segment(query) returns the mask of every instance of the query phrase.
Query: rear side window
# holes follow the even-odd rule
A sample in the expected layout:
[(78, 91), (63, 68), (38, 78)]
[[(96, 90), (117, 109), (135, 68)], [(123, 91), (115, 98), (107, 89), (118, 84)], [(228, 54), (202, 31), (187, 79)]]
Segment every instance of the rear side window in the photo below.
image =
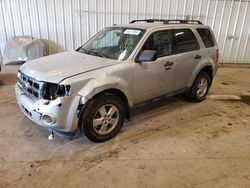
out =
[(212, 34), (211, 36), (211, 32), (207, 29), (205, 29), (199, 28), (201, 29), (197, 29), (197, 31), (202, 39), (203, 42), (206, 48), (212, 47), (215, 46), (214, 40)]
[(199, 45), (197, 40), (195, 36), (191, 30), (189, 29), (174, 29), (173, 32), (174, 37), (174, 41), (175, 45), (174, 44), (175, 53), (182, 53), (197, 50), (199, 49)]

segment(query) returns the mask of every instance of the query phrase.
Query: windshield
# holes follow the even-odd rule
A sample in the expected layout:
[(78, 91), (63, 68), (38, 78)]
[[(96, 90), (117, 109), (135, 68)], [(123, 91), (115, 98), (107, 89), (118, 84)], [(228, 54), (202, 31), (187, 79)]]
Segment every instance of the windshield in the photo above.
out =
[(139, 29), (125, 28), (114, 27), (110, 27), (104, 29), (92, 38), (84, 45), (77, 50), (77, 51), (88, 54), (96, 56), (118, 60), (123, 60), (127, 59), (134, 49), (142, 37), (144, 33), (144, 31)]

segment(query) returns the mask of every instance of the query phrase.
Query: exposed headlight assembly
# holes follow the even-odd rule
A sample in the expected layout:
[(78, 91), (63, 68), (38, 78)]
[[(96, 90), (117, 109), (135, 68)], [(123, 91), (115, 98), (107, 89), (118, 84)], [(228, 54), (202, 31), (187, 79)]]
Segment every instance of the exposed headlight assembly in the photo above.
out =
[(18, 70), (17, 74), (17, 78), (20, 79), (21, 78), (21, 74)]
[(45, 99), (49, 100), (53, 100), (57, 98), (58, 97), (68, 96), (70, 91), (70, 85), (62, 85), (51, 83), (45, 82), (43, 88), (42, 93), (42, 97)]

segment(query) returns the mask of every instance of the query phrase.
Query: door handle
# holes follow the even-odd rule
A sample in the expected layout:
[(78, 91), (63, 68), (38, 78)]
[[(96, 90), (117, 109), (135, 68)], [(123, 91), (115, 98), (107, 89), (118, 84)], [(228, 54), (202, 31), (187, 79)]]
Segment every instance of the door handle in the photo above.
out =
[(167, 61), (164, 65), (165, 67), (170, 66), (174, 65), (173, 64), (173, 62), (169, 61)]
[(169, 61), (168, 61), (164, 64), (165, 70), (170, 70), (172, 65), (173, 65), (173, 62)]
[(199, 55), (197, 55), (193, 58), (196, 59), (201, 59), (201, 56)]

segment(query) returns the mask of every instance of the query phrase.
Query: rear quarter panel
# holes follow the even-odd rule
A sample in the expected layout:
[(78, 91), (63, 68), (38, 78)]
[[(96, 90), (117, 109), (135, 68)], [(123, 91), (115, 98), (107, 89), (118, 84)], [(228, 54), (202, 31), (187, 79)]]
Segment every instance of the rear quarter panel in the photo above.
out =
[[(213, 77), (214, 77), (217, 71), (216, 54), (216, 52), (218, 49), (217, 43), (213, 33), (210, 27), (206, 26), (199, 26), (199, 25), (192, 28), (192, 29), (199, 43), (200, 47), (200, 51), (199, 53), (202, 57), (198, 63), (197, 64), (188, 83), (188, 87), (191, 87), (195, 79), (199, 73), (203, 68), (207, 66), (211, 66), (213, 71)], [(214, 47), (206, 48), (200, 36), (196, 30), (196, 28), (201, 28), (208, 29), (212, 35), (215, 43), (215, 45)]]

